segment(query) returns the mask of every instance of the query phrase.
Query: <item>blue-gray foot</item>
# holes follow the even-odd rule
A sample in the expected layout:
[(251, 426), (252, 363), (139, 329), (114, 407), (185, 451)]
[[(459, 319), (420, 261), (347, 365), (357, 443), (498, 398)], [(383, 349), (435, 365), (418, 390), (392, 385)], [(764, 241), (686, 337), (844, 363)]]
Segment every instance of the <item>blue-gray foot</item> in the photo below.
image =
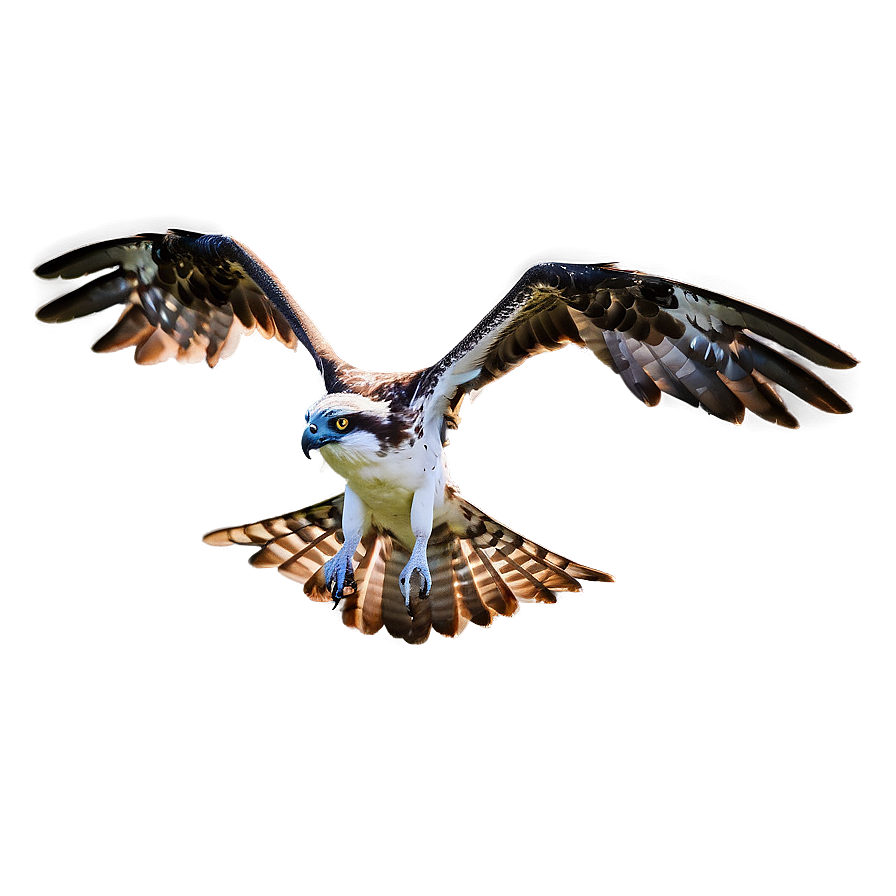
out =
[(420, 586), (419, 597), (424, 598), (428, 596), (432, 586), (432, 582), (426, 556), (426, 543), (418, 542), (414, 549), (408, 562), (399, 576), (399, 583), (408, 613), (412, 616), (410, 593), (410, 583), (413, 573), (417, 572), (420, 577)]
[(335, 609), (343, 598), (345, 590), (354, 591), (356, 587), (352, 562), (352, 554), (343, 547), (336, 555), (324, 564), (325, 581), (333, 599), (333, 609)]

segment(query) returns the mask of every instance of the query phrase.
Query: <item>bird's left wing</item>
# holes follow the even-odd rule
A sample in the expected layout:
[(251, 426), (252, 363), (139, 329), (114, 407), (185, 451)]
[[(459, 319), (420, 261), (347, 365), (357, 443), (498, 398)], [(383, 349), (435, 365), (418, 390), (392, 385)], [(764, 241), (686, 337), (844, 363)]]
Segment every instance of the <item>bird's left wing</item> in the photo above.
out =
[(664, 392), (725, 420), (740, 423), (747, 409), (767, 420), (793, 429), (799, 425), (776, 392), (778, 385), (823, 411), (849, 413), (850, 405), (813, 373), (775, 348), (773, 344), (822, 366), (845, 369), (858, 363), (851, 355), (797, 325), (751, 305), (688, 284), (604, 265), (545, 264), (534, 266), (455, 348), (421, 375), (415, 398), (430, 420), (442, 415), (448, 426), (456, 426), (458, 408), (465, 395), (496, 380), (536, 354), (574, 344), (586, 347), (622, 378), (629, 390), (648, 406), (656, 405)]
[(329, 389), (336, 382), (342, 362), (303, 311), (269, 269), (246, 247), (228, 236), (172, 230), (101, 242), (75, 250), (39, 266), (34, 272), (41, 277), (71, 279), (112, 269), (41, 308), (36, 315), (45, 322), (67, 321), (117, 305), (124, 306), (117, 324), (92, 346), (98, 353), (134, 347), (137, 364), (153, 364), (173, 357), (186, 362), (206, 361), (210, 367), (235, 350), (242, 334), (255, 330), (294, 349), (300, 341), (313, 357)]

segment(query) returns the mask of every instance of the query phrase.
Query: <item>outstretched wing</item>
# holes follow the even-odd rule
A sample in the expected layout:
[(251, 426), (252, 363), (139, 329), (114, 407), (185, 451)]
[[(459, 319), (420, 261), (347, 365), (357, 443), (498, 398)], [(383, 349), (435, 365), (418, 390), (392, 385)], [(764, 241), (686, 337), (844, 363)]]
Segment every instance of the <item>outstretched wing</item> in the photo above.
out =
[(41, 308), (36, 315), (45, 322), (67, 321), (117, 305), (125, 306), (116, 325), (96, 342), (92, 350), (104, 353), (134, 346), (137, 364), (154, 364), (174, 357), (187, 363), (205, 360), (211, 367), (235, 350), (242, 334), (255, 330), (293, 349), (300, 341), (311, 353), (329, 389), (337, 379), (342, 363), (318, 330), (269, 269), (246, 247), (228, 236), (171, 230), (164, 234), (149, 233), (97, 243), (67, 253), (36, 268), (39, 277), (71, 279), (112, 268), (108, 272)]
[(848, 413), (851, 406), (816, 375), (771, 346), (771, 342), (814, 363), (832, 368), (849, 368), (858, 363), (851, 355), (795, 324), (746, 303), (682, 283), (610, 266), (547, 263), (533, 267), (457, 346), (422, 376), (416, 395), (430, 420), (441, 413), (450, 427), (457, 424), (456, 412), (464, 396), (503, 376), (534, 355), (573, 344), (585, 346), (621, 377), (632, 393), (649, 406), (656, 405), (664, 392), (728, 421), (741, 423), (746, 409), (771, 422), (795, 429), (799, 425), (775, 390), (779, 386), (825, 412)]

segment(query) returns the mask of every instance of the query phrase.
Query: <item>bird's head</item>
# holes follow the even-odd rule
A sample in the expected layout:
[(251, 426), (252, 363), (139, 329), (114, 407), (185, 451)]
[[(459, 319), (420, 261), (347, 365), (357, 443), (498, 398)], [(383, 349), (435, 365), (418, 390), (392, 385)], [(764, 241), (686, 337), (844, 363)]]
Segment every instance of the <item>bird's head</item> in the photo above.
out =
[(326, 395), (311, 406), (305, 416), (307, 424), (300, 445), (307, 458), (313, 449), (320, 449), (323, 457), (338, 472), (344, 472), (341, 468), (369, 463), (381, 455), (388, 440), (388, 432), (391, 426), (390, 406), (388, 402), (377, 401), (352, 393), (337, 393)]

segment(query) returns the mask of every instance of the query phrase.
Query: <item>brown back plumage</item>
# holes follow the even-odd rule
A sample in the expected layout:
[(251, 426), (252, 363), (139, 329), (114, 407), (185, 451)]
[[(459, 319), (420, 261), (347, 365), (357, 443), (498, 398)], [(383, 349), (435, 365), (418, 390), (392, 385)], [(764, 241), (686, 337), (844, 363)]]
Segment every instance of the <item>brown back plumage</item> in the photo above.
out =
[[(411, 614), (407, 611), (397, 580), (411, 553), (388, 532), (372, 529), (362, 540), (356, 553), (355, 589), (344, 598), (341, 607), (344, 624), (370, 635), (384, 627), (392, 636), (413, 643), (424, 643), (432, 630), (449, 637), (459, 634), (468, 622), (487, 627), (497, 615), (511, 616), (521, 601), (557, 602), (557, 592), (581, 590), (580, 580), (613, 581), (611, 576), (564, 558), (508, 529), (456, 494), (452, 496), (464, 524), (453, 526), (444, 524), (433, 531), (427, 553), (433, 588), (426, 599), (419, 596), (419, 583), (412, 580)], [(256, 567), (272, 567), (301, 584), (311, 600), (329, 601), (322, 565), (337, 552), (343, 540), (341, 527), (342, 495), (295, 512), (251, 524), (209, 532), (203, 540), (212, 545), (242, 544), (261, 547), (249, 560)]]

